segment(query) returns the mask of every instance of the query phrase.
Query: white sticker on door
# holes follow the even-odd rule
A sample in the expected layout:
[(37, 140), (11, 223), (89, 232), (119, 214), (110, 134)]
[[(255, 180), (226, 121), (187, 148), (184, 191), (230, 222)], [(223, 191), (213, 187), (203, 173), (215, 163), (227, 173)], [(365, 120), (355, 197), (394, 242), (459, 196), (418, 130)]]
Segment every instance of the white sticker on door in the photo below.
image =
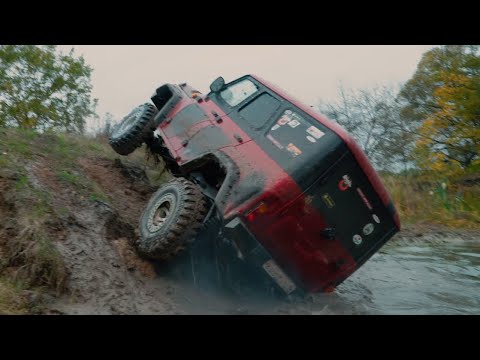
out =
[(298, 126), (299, 125), (301, 125), (299, 124), (301, 123), (296, 120), (292, 120), (287, 124), (291, 127), (294, 128)]
[(307, 129), (307, 131), (308, 133), (314, 137), (314, 138), (319, 139), (325, 135), (326, 134), (314, 126), (312, 126)]

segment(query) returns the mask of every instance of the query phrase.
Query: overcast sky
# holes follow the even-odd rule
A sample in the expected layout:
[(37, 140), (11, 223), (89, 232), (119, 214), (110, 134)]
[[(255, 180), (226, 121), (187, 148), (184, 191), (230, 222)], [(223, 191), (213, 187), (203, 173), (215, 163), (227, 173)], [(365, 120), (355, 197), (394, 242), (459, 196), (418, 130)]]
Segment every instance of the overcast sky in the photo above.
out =
[(336, 99), (340, 82), (347, 88), (367, 88), (379, 85), (398, 84), (410, 79), (422, 54), (433, 45), (346, 45), (328, 46), (324, 45), (308, 46), (268, 46), (258, 45), (246, 46), (194, 45), (160, 46), (118, 45), (61, 45), (60, 50), (68, 50), (73, 46), (94, 69), (92, 77), (93, 89), (93, 96), (99, 99), (98, 114), (102, 117), (108, 110), (118, 120), (130, 112), (132, 108), (149, 100), (151, 95), (157, 87), (165, 83), (179, 83), (186, 82), (202, 92), (206, 93), (211, 82), (218, 76), (223, 76), (227, 82), (246, 74), (256, 74), (269, 80), (309, 105), (317, 105), (319, 99), (329, 101)]

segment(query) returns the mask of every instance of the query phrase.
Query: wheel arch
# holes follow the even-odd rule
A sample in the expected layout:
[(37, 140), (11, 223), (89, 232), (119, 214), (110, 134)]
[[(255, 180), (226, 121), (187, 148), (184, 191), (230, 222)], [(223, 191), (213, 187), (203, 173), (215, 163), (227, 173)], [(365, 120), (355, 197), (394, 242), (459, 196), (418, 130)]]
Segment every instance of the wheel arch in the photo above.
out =
[[(187, 175), (200, 186), (206, 195), (215, 201), (216, 206), (219, 211), (223, 212), (228, 199), (231, 195), (235, 184), (237, 183), (240, 176), (240, 172), (234, 161), (227, 155), (220, 151), (217, 151), (205, 154), (200, 157), (183, 164), (180, 168), (182, 172)], [(198, 175), (199, 174), (203, 175), (208, 174), (206, 179), (206, 185)], [(221, 180), (219, 184), (213, 184), (216, 178)]]

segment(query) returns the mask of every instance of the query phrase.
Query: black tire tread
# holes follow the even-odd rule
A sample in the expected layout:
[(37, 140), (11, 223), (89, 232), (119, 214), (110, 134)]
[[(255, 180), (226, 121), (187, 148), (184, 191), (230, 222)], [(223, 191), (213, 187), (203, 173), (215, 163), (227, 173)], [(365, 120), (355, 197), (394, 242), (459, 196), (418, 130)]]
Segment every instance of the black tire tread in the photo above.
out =
[[(179, 190), (181, 199), (176, 200), (181, 201), (181, 205), (186, 205), (188, 200), (188, 204), (194, 206), (181, 206), (173, 216), (175, 217), (166, 232), (155, 237), (147, 243), (140, 239), (137, 243), (137, 249), (142, 256), (149, 258), (159, 260), (169, 260), (191, 243), (195, 238), (201, 226), (207, 212), (207, 203), (205, 197), (197, 186), (183, 178), (175, 178), (164, 185), (164, 187), (174, 185)], [(149, 207), (148, 205), (142, 217), (148, 216)], [(158, 191), (162, 190), (162, 186)]]
[(121, 155), (128, 155), (131, 153), (152, 137), (152, 133), (155, 129), (154, 117), (158, 111), (154, 105), (147, 103), (139, 106), (145, 108), (141, 116), (137, 120), (136, 124), (126, 133), (116, 138), (110, 136), (109, 142), (114, 151)]

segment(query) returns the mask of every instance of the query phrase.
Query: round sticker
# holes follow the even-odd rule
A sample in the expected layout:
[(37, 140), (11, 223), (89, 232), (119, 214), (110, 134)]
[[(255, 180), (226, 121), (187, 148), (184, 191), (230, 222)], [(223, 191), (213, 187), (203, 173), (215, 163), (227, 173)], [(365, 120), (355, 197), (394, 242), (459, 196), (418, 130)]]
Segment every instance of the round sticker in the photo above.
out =
[(316, 141), (316, 139), (315, 138), (311, 136), (307, 136), (307, 138), (310, 142), (315, 143)]
[(380, 221), (379, 217), (375, 214), (372, 215), (372, 216), (375, 222), (379, 224), (380, 222)]
[(353, 236), (353, 240), (354, 244), (359, 245), (362, 243), (362, 237), (360, 235), (356, 234)]
[(363, 231), (364, 235), (369, 235), (373, 232), (374, 228), (374, 225), (372, 223), (368, 223), (368, 224), (364, 226)]

